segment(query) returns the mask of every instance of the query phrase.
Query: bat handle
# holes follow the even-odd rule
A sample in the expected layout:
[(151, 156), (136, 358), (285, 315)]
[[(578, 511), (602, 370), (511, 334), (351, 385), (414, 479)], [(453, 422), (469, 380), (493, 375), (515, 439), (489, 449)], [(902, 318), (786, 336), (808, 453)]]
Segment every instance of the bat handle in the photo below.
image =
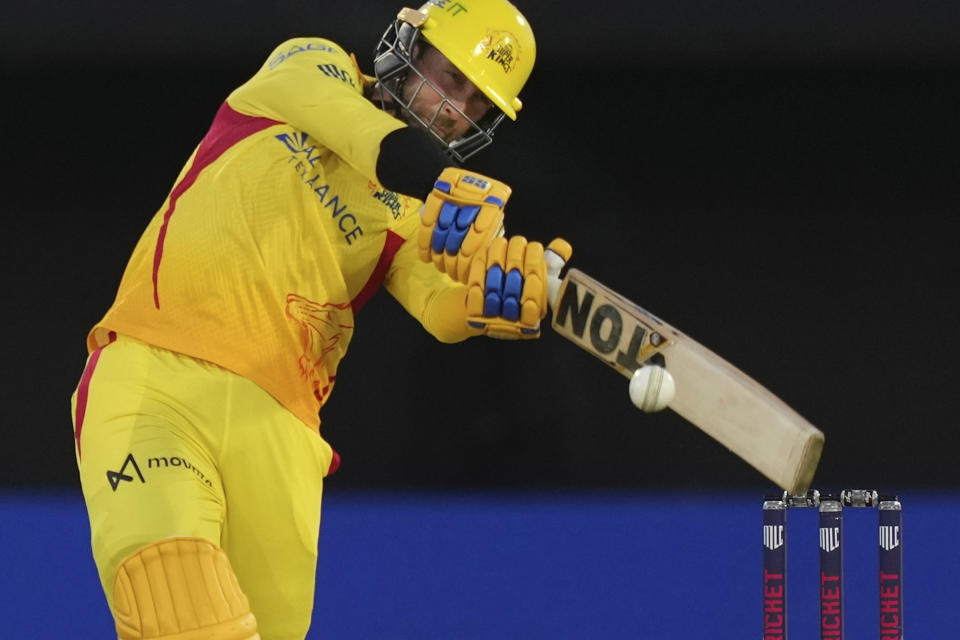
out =
[(555, 310), (561, 282), (560, 274), (566, 263), (563, 257), (549, 247), (544, 252), (544, 257), (547, 269), (547, 296), (550, 307)]

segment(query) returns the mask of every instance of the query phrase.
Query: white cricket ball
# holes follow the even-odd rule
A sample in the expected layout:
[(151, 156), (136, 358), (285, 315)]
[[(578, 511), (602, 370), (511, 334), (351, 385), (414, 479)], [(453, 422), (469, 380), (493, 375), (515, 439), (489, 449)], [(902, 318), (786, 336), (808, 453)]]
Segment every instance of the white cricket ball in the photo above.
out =
[(635, 406), (645, 412), (655, 412), (666, 408), (675, 395), (675, 385), (673, 377), (664, 367), (654, 364), (650, 364), (641, 367), (635, 371), (629, 384), (629, 396)]

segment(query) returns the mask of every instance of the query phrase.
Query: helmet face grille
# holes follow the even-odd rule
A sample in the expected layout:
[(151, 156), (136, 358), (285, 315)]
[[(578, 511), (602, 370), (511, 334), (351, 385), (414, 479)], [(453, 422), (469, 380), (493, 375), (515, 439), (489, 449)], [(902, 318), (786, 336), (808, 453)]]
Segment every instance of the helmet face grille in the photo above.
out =
[[(383, 110), (394, 113), (409, 124), (419, 126), (428, 131), (455, 161), (462, 162), (493, 142), (493, 130), (502, 122), (505, 114), (493, 106), (484, 117), (475, 121), (454, 103), (447, 98), (445, 92), (420, 72), (416, 65), (413, 54), (420, 37), (420, 30), (400, 20), (396, 20), (386, 29), (374, 52), (374, 73), (378, 83), (374, 93)], [(444, 107), (448, 107), (458, 114), (469, 126), (468, 130), (459, 140), (447, 141), (435, 130), (434, 125)], [(443, 98), (430, 118), (416, 114), (411, 105), (425, 86)], [(402, 97), (407, 83), (418, 83), (408, 100)]]

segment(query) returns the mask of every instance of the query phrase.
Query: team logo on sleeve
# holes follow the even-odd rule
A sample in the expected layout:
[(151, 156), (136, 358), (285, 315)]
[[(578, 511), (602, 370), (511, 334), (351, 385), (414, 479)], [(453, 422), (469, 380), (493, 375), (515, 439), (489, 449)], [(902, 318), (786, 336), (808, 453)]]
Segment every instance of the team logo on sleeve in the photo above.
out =
[(394, 220), (401, 218), (406, 212), (408, 204), (407, 199), (392, 191), (386, 189), (372, 181), (368, 181), (368, 189), (372, 197), (380, 202), (391, 211)]

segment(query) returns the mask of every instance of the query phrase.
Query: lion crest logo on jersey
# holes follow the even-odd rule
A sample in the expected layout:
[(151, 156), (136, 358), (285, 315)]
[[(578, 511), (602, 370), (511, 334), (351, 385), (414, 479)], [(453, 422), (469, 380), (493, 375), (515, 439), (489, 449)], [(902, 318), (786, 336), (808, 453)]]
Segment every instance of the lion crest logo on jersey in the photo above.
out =
[(508, 31), (488, 31), (486, 38), (477, 47), (485, 59), (493, 61), (502, 68), (505, 73), (510, 73), (515, 69), (520, 59), (521, 53), (517, 38)]
[(322, 404), (326, 401), (335, 378), (335, 374), (340, 360), (345, 352), (353, 330), (353, 325), (344, 321), (353, 317), (350, 303), (318, 303), (293, 293), (287, 295), (286, 313), (299, 327), (302, 352), (298, 360), (301, 375), (310, 383), (315, 397)]

